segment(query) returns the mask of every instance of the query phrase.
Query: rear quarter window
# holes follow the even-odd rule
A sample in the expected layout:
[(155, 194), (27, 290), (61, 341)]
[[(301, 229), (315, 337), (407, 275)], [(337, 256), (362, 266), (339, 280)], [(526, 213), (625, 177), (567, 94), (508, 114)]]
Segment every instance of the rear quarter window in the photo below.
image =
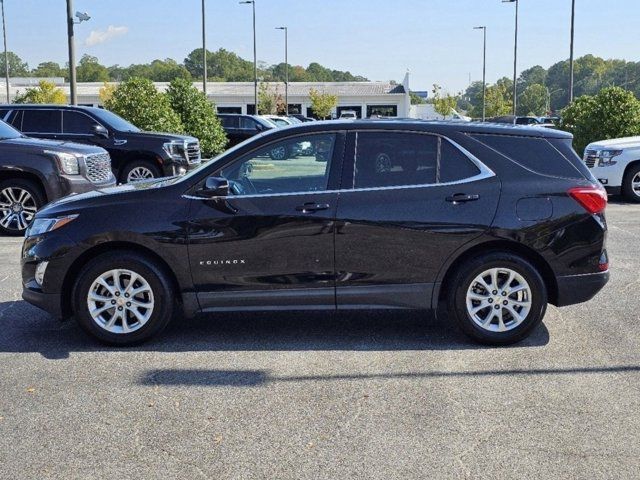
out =
[(556, 177), (575, 178), (582, 178), (583, 174), (579, 169), (545, 138), (533, 137), (524, 137), (507, 135), (473, 134), (473, 138), (527, 169), (539, 174)]

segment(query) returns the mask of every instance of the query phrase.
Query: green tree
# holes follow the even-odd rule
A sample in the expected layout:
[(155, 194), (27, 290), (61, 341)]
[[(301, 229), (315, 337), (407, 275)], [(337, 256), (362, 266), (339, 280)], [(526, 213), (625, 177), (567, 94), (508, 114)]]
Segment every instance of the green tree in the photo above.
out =
[[(248, 61), (243, 59), (234, 53), (221, 48), (215, 52), (207, 51), (207, 77), (213, 81), (252, 81), (254, 77), (253, 72), (253, 62)], [(194, 78), (203, 78), (202, 48), (198, 48), (189, 53), (184, 62), (184, 66)]]
[(98, 58), (85, 54), (80, 60), (76, 72), (78, 82), (105, 82), (110, 80), (108, 68), (99, 63)]
[[(25, 77), (29, 76), (29, 68), (27, 63), (25, 62), (16, 54), (8, 50), (7, 55), (9, 67), (9, 73), (10, 77)], [(0, 74), (3, 78), (6, 74), (5, 65), (5, 56), (4, 52), (0, 52)]]
[(312, 88), (309, 93), (312, 108), (315, 115), (320, 118), (325, 119), (331, 116), (331, 111), (338, 105), (338, 96), (318, 91)]
[(519, 115), (526, 115), (543, 116), (547, 111), (547, 100), (548, 98), (546, 86), (539, 84), (530, 85), (520, 94), (517, 109)]
[(110, 110), (126, 119), (143, 130), (150, 131), (159, 131), (180, 133), (184, 131), (184, 127), (179, 117), (171, 107), (168, 96), (157, 91), (151, 80), (139, 78), (132, 78), (120, 84), (106, 101), (104, 106)]
[(206, 157), (214, 156), (225, 150), (228, 140), (215, 111), (215, 107), (202, 92), (198, 91), (189, 80), (182, 78), (176, 78), (171, 83), (167, 91), (167, 96), (172, 109), (178, 115), (186, 133), (198, 138), (200, 143), (202, 154)]
[(258, 95), (258, 114), (275, 114), (277, 111), (276, 102), (277, 104), (277, 94), (271, 91), (268, 84), (262, 81), (259, 86)]
[(582, 153), (587, 145), (594, 141), (630, 136), (640, 135), (640, 102), (633, 93), (618, 87), (609, 87), (601, 90), (596, 96), (582, 96), (573, 101), (562, 113), (562, 119), (561, 128), (572, 133), (574, 137), (574, 147), (577, 152)]
[(410, 100), (412, 105), (423, 104), (427, 103), (425, 99), (419, 96), (415, 93), (414, 92), (410, 92)]
[(453, 96), (448, 93), (443, 95), (441, 86), (434, 84), (432, 89), (433, 97), (433, 103), (435, 111), (439, 114), (443, 116), (443, 120), (447, 116), (452, 114), (452, 111), (456, 106), (458, 102), (458, 96)]
[(31, 76), (36, 77), (62, 77), (66, 79), (68, 78), (68, 71), (66, 68), (62, 68), (59, 64), (55, 62), (50, 61), (40, 63), (36, 68), (31, 71)]
[(62, 89), (56, 87), (54, 83), (43, 80), (39, 82), (38, 87), (31, 88), (27, 88), (24, 94), (19, 94), (14, 98), (14, 103), (24, 103), (47, 104), (64, 104), (68, 101), (66, 95)]

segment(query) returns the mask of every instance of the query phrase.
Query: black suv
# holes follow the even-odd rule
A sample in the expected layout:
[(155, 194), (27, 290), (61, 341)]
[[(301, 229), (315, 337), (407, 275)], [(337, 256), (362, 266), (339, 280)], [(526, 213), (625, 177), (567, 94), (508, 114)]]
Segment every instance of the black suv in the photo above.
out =
[(109, 155), (104, 149), (92, 146), (28, 138), (0, 120), (0, 235), (22, 235), (38, 210), (48, 202), (73, 193), (82, 193), (102, 187), (115, 186), (115, 179), (111, 171)]
[(264, 119), (259, 116), (239, 114), (225, 114), (219, 113), (218, 117), (229, 140), (229, 146), (234, 146), (245, 140), (265, 131), (275, 128), (275, 125)]
[(30, 105), (16, 104), (0, 106), (0, 118), (31, 137), (71, 141), (99, 146), (107, 150), (111, 157), (113, 171), (120, 183), (145, 179), (183, 174), (199, 165), (201, 161), (199, 142), (193, 137), (166, 133), (144, 132), (112, 112), (101, 108), (59, 105)]
[[(284, 129), (275, 129), (235, 147), (185, 177), (135, 184), (59, 201), (40, 211), (27, 233), (22, 256), (23, 298), (60, 317), (74, 316), (82, 327), (102, 341), (117, 344), (137, 343), (156, 334), (169, 322), (178, 304), (188, 314), (237, 310), (392, 308), (444, 309), (474, 340), (501, 345), (523, 339), (543, 318), (548, 303), (562, 306), (590, 300), (605, 284), (609, 278), (604, 211), (608, 197), (571, 148), (571, 135), (548, 129), (454, 122), (362, 120), (356, 121), (315, 122)], [(274, 163), (268, 154), (279, 146), (300, 152), (296, 157)], [(326, 161), (318, 162), (314, 151), (325, 151)]]

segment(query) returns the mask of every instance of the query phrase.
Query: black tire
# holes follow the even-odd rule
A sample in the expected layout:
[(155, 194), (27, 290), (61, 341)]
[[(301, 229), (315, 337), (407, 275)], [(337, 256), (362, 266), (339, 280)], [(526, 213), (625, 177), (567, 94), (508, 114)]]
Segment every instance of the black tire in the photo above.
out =
[(633, 182), (634, 178), (640, 175), (640, 162), (630, 167), (625, 173), (622, 183), (622, 195), (625, 200), (631, 202), (636, 203), (640, 203), (640, 191), (636, 192), (633, 188)]
[[(127, 346), (139, 344), (160, 333), (167, 325), (173, 316), (175, 304), (175, 290), (170, 277), (155, 261), (143, 255), (133, 252), (119, 251), (106, 253), (98, 256), (83, 267), (79, 274), (72, 293), (73, 306), (75, 319), (84, 330), (103, 343), (119, 346)], [(88, 296), (94, 282), (103, 274), (113, 269), (120, 269), (132, 271), (143, 278), (151, 289), (153, 304), (148, 320), (140, 326), (127, 333), (109, 331), (98, 323), (90, 314)], [(125, 309), (124, 313), (131, 321), (126, 322), (128, 326), (135, 327), (135, 318), (133, 314)], [(106, 320), (115, 312), (115, 306), (104, 312), (100, 318)], [(115, 327), (122, 326), (121, 318), (116, 322)], [(99, 307), (106, 306), (109, 302), (103, 302)], [(122, 293), (117, 299), (124, 298)]]
[[(548, 300), (547, 290), (541, 275), (533, 265), (522, 257), (511, 253), (490, 252), (473, 258), (458, 268), (448, 283), (447, 308), (451, 315), (455, 318), (460, 329), (467, 335), (478, 342), (491, 345), (505, 345), (515, 343), (527, 337), (535, 327), (540, 324), (545, 314)], [(518, 324), (516, 318), (503, 307), (499, 307), (501, 317), (506, 314), (506, 318), (514, 325), (511, 329), (499, 332), (488, 329), (498, 327), (491, 324), (486, 328), (478, 324), (471, 316), (467, 307), (467, 293), (475, 279), (484, 272), (492, 268), (508, 269), (520, 275), (530, 287), (530, 305), (529, 310), (524, 319)], [(500, 288), (496, 292), (498, 301), (491, 299), (492, 303), (476, 315), (492, 315), (491, 308), (495, 308), (496, 303), (502, 303), (505, 298), (501, 296)], [(503, 282), (502, 289), (507, 277), (506, 272), (499, 275), (497, 283)], [(514, 298), (518, 299), (518, 294), (513, 294)], [(493, 292), (486, 292), (492, 296)], [(513, 298), (508, 295), (507, 300)], [(495, 323), (499, 321), (496, 316)]]
[[(125, 166), (121, 171), (119, 177), (119, 183), (129, 183), (130, 179), (130, 175), (136, 170), (143, 171), (148, 171), (151, 176), (147, 177), (149, 179), (162, 177), (162, 172), (158, 165), (153, 163), (152, 161), (144, 160), (135, 160), (125, 165)], [(140, 180), (144, 180), (141, 177)]]
[[(27, 179), (16, 178), (0, 181), (0, 214), (0, 235), (17, 236), (23, 236), (26, 230), (25, 221), (29, 223), (37, 211), (46, 203), (44, 195), (39, 185), (35, 182)], [(12, 215), (16, 212), (11, 210), (13, 202), (10, 201), (10, 197), (5, 196), (5, 191), (10, 195), (16, 190), (26, 191), (32, 199), (24, 202), (28, 209), (29, 214), (25, 213), (19, 220)], [(12, 188), (12, 192), (7, 191)]]
[(289, 146), (282, 146), (276, 147), (269, 152), (269, 156), (272, 160), (279, 161), (286, 160), (290, 158), (291, 154)]

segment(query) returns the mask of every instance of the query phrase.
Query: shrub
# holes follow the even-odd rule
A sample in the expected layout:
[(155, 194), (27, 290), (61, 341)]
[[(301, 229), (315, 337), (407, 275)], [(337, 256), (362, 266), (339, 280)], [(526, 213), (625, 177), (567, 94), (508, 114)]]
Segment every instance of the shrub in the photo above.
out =
[(56, 87), (54, 83), (42, 80), (39, 83), (38, 87), (31, 88), (27, 88), (24, 94), (19, 94), (14, 98), (14, 103), (56, 104), (64, 104), (68, 101), (66, 95), (62, 89)]
[(582, 96), (573, 101), (562, 113), (561, 128), (574, 134), (574, 147), (578, 153), (582, 154), (586, 146), (594, 141), (630, 136), (640, 135), (640, 102), (633, 93), (618, 87), (603, 88), (596, 96)]
[(225, 149), (227, 142), (227, 137), (216, 114), (214, 105), (208, 101), (205, 95), (196, 89), (190, 81), (178, 77), (171, 82), (167, 92), (167, 97), (172, 109), (179, 117), (184, 128), (185, 132), (199, 139), (203, 156), (208, 157), (216, 155)]
[(139, 78), (131, 78), (117, 86), (105, 103), (105, 107), (124, 118), (143, 130), (150, 131), (158, 131), (176, 133), (184, 133), (184, 127), (179, 117), (172, 109), (167, 95), (158, 92), (151, 80)]

